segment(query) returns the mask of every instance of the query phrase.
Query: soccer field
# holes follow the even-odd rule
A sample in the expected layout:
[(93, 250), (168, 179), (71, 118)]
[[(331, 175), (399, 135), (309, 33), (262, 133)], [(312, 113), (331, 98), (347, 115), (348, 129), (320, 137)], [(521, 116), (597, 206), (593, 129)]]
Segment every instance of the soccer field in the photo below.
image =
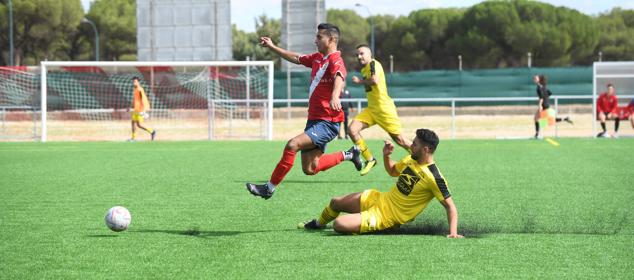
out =
[[(374, 188), (387, 191), (396, 179), (387, 176), (380, 163), (368, 176), (360, 177), (349, 161), (315, 176), (304, 176), (299, 159), (271, 200), (258, 199), (247, 192), (244, 182), (265, 182), (280, 157), (284, 141), (209, 142), (61, 143), (0, 143), (0, 200), (3, 206), (0, 222), (0, 279), (81, 278), (247, 278), (292, 279), (537, 278), (632, 278), (634, 263), (634, 184), (632, 162), (634, 138), (623, 139), (559, 139), (560, 147), (538, 140), (475, 140), (441, 141), (434, 159), (446, 178), (459, 212), (459, 229), (466, 239), (446, 239), (446, 215), (441, 205), (435, 201), (413, 222), (389, 234), (347, 236), (335, 234), (331, 229), (311, 233), (296, 229), (297, 222), (315, 218), (332, 196)], [(113, 233), (103, 224), (106, 211), (115, 204), (127, 207), (132, 215), (132, 224), (126, 232)], [(328, 148), (329, 152), (346, 149), (351, 145), (349, 141), (333, 141)], [(382, 146), (382, 141), (369, 141), (370, 148), (379, 156)], [(406, 155), (403, 150), (396, 150), (395, 158)]]

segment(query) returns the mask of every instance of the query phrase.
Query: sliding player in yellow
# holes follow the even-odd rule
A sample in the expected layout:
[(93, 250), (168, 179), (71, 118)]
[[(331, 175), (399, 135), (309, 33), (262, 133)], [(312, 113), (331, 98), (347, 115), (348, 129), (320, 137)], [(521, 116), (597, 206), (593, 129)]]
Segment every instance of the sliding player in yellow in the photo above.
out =
[[(434, 197), (442, 204), (446, 211), (449, 228), (448, 238), (460, 238), (464, 236), (458, 234), (458, 212), (447, 187), (447, 183), (434, 161), (433, 155), (439, 142), (439, 138), (433, 131), (426, 129), (418, 129), (411, 148), (411, 154), (397, 162), (390, 159), (395, 146), (387, 139), (383, 148), (384, 166), (388, 174), (399, 178), (389, 191), (383, 192), (372, 189), (333, 198), (318, 218), (305, 223), (300, 223), (298, 227), (310, 230), (324, 229), (326, 224), (334, 220), (334, 230), (340, 233), (347, 233), (360, 234), (374, 232), (398, 227), (403, 224), (414, 220), (428, 205)], [(345, 212), (350, 214), (339, 216), (340, 212)]]
[(347, 133), (351, 138), (354, 144), (358, 146), (365, 160), (365, 164), (360, 173), (362, 176), (367, 174), (376, 164), (376, 160), (368, 148), (364, 140), (359, 132), (376, 124), (386, 131), (395, 142), (409, 152), (410, 144), (401, 134), (401, 124), (393, 101), (388, 95), (385, 76), (381, 64), (376, 60), (372, 58), (372, 53), (370, 49), (367, 45), (359, 45), (357, 48), (357, 56), (358, 60), (363, 66), (361, 73), (363, 77), (361, 78), (353, 76), (352, 81), (357, 84), (364, 84), (368, 102), (368, 107), (355, 117), (350, 125)]
[(150, 133), (151, 139), (153, 141), (156, 135), (156, 131), (150, 128), (147, 128), (143, 126), (144, 117), (148, 116), (147, 111), (151, 110), (150, 109), (150, 104), (144, 90), (140, 85), (138, 77), (133, 77), (134, 92), (133, 93), (133, 104), (132, 102), (133, 111), (131, 117), (131, 130), (132, 128), (131, 139), (128, 141), (135, 141), (136, 137), (136, 126)]

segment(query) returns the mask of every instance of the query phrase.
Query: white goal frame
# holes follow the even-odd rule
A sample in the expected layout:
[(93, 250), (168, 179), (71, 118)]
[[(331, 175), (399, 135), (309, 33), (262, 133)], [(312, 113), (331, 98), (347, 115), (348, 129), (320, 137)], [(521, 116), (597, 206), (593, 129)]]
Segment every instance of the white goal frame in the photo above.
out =
[[(596, 113), (598, 96), (604, 89), (605, 84), (599, 84), (597, 80), (600, 79), (613, 79), (610, 83), (614, 83), (618, 96), (630, 96), (634, 94), (634, 87), (630, 88), (629, 91), (619, 88), (619, 83), (623, 83), (623, 79), (631, 79), (633, 82), (628, 82), (634, 86), (634, 61), (616, 61), (614, 62), (593, 62), (593, 89), (592, 102), (593, 126), (592, 126), (594, 138), (597, 134), (597, 117)], [(611, 72), (609, 73), (603, 73), (605, 72)], [(600, 88), (603, 90), (598, 90)]]
[[(124, 67), (137, 67), (141, 66), (152, 67), (166, 66), (183, 67), (191, 66), (198, 67), (207, 67), (248, 66), (264, 66), (268, 68), (267, 95), (267, 99), (248, 99), (249, 88), (247, 85), (247, 98), (246, 103), (253, 102), (266, 103), (267, 112), (266, 117), (267, 128), (265, 138), (272, 141), (273, 135), (273, 103), (274, 65), (273, 61), (198, 61), (194, 62), (174, 61), (135, 61), (123, 62), (113, 61), (107, 62), (85, 61), (42, 61), (40, 69), (41, 73), (40, 85), (41, 93), (41, 142), (47, 142), (47, 76), (49, 67), (115, 67), (119, 66)], [(234, 100), (238, 102), (245, 102), (245, 100)], [(227, 102), (227, 100), (217, 101), (220, 102)], [(210, 102), (217, 102), (215, 99)], [(249, 72), (247, 67), (247, 77)], [(210, 131), (210, 141), (212, 139)]]

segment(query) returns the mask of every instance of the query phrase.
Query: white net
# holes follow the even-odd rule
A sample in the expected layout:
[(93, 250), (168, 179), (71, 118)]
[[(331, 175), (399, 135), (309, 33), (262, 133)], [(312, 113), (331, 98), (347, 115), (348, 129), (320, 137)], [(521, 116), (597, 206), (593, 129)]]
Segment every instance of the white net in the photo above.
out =
[[(97, 63), (86, 65), (55, 63), (45, 63), (47, 108), (46, 139), (54, 141), (77, 140), (100, 140), (115, 141), (128, 139), (131, 135), (131, 111), (133, 95), (133, 77), (138, 78), (147, 95), (151, 109), (143, 125), (157, 131), (157, 139), (166, 140), (243, 139), (268, 139), (270, 133), (269, 104), (269, 73), (271, 69), (268, 62), (258, 62), (215, 65), (198, 63), (169, 65), (144, 65), (140, 63)], [(149, 133), (137, 130), (137, 140), (150, 139)]]
[(37, 137), (38, 126), (38, 116), (37, 112), (39, 105), (39, 77), (26, 67), (0, 67), (0, 140), (8, 140), (32, 138)]

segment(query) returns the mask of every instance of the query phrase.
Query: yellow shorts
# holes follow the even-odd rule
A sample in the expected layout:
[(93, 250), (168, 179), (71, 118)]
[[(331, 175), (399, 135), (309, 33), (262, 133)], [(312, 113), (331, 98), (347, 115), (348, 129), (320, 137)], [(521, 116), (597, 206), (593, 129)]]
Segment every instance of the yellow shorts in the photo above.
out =
[(363, 192), (360, 199), (361, 213), (361, 222), (360, 233), (365, 233), (379, 231), (391, 228), (398, 225), (393, 220), (386, 216), (386, 211), (380, 206), (380, 199), (381, 193), (374, 189), (368, 189)]
[(366, 123), (370, 127), (377, 124), (385, 131), (392, 135), (400, 135), (402, 130), (401, 123), (399, 119), (395, 108), (382, 111), (380, 110), (374, 110), (367, 108), (360, 113), (353, 119)]
[(132, 112), (131, 117), (132, 121), (138, 121), (136, 122), (142, 123), (144, 120), (143, 116), (138, 112)]

